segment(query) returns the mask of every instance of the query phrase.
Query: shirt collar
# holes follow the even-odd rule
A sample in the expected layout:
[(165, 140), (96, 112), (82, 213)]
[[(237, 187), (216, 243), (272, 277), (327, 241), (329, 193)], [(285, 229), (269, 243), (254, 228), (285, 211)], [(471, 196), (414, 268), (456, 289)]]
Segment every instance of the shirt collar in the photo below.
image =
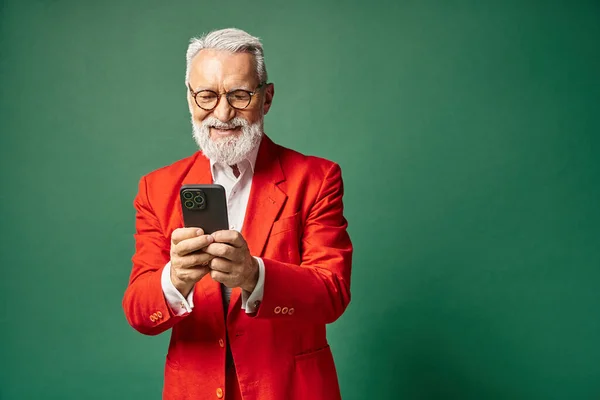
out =
[[(255, 169), (256, 161), (258, 153), (262, 140), (262, 135), (260, 140), (257, 144), (239, 164), (238, 162), (238, 167), (241, 171), (246, 168), (246, 165), (239, 165), (247, 162), (250, 166), (253, 175)], [(210, 166), (213, 177), (215, 176), (215, 167), (224, 168), (230, 168), (230, 166), (226, 166), (211, 159), (210, 160)]]

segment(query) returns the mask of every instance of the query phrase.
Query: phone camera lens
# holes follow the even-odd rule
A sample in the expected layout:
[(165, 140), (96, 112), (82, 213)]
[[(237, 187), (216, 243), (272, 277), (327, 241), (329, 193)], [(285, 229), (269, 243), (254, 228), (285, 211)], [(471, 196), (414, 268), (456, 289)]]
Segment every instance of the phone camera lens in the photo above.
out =
[(189, 209), (193, 209), (194, 207), (194, 203), (191, 201), (186, 201), (185, 203), (185, 207)]
[(196, 196), (194, 199), (194, 200), (198, 205), (202, 206), (205, 202), (205, 201), (204, 197), (200, 196)]
[(193, 197), (193, 193), (188, 191), (186, 191), (183, 193), (183, 197), (186, 199), (191, 199)]

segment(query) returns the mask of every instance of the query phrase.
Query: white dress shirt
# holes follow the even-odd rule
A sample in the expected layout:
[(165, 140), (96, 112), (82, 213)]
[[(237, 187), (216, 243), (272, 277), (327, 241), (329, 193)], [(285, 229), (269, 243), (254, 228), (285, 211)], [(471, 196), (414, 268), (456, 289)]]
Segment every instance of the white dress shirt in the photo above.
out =
[[(236, 179), (232, 167), (210, 161), (213, 183), (222, 185), (226, 192), (228, 216), (230, 226), (229, 229), (241, 232), (249, 198), (259, 145), (257, 145), (253, 151), (241, 162), (237, 164), (240, 174)], [(193, 299), (194, 287), (186, 298), (175, 288), (170, 277), (170, 261), (163, 270), (161, 278), (162, 289), (166, 299), (172, 310), (178, 317), (190, 313), (194, 306)], [(252, 293), (242, 290), (242, 308), (248, 313), (254, 313), (262, 300), (264, 291), (264, 281), (265, 269), (263, 259), (255, 257), (259, 265), (258, 280), (255, 288)], [(222, 285), (223, 294), (227, 304), (229, 304), (231, 289)]]

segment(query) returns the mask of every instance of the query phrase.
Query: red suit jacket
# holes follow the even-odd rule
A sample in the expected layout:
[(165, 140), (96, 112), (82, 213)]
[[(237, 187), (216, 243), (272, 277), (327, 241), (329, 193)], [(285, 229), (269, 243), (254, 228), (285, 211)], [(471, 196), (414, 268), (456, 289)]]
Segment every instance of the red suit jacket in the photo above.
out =
[(161, 289), (161, 271), (170, 259), (170, 237), (173, 230), (183, 226), (179, 190), (182, 184), (212, 183), (209, 161), (200, 153), (148, 174), (141, 179), (134, 203), (136, 210), (136, 247), (130, 279), (122, 304), (128, 321), (141, 334), (156, 335), (172, 327), (171, 339), (166, 360), (163, 398), (176, 400), (193, 399), (215, 399), (225, 387), (226, 340), (230, 346), (235, 363), (242, 396), (245, 400), (340, 399), (340, 394), (334, 362), (326, 337), (326, 324), (335, 321), (345, 310), (350, 300), (350, 281), (352, 246), (346, 230), (347, 223), (343, 215), (341, 170), (338, 165), (320, 158), (307, 156), (275, 144), (265, 135), (260, 146), (242, 232), (253, 255), (262, 257), (265, 265), (264, 296), (256, 314), (247, 314), (241, 307), (240, 288), (233, 290), (225, 323), (220, 284), (206, 276), (194, 286), (194, 310), (186, 316), (177, 317), (171, 311)]

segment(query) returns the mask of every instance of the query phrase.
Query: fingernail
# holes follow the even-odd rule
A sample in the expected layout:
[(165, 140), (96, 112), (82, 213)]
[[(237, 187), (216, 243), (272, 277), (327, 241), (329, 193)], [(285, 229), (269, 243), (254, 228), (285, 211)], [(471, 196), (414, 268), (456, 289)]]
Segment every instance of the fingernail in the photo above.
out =
[(199, 236), (200, 236), (204, 234), (203, 230), (202, 229), (198, 229), (196, 233), (198, 237)]
[(209, 237), (207, 239), (208, 242), (214, 242), (214, 237), (211, 235), (209, 235)]

